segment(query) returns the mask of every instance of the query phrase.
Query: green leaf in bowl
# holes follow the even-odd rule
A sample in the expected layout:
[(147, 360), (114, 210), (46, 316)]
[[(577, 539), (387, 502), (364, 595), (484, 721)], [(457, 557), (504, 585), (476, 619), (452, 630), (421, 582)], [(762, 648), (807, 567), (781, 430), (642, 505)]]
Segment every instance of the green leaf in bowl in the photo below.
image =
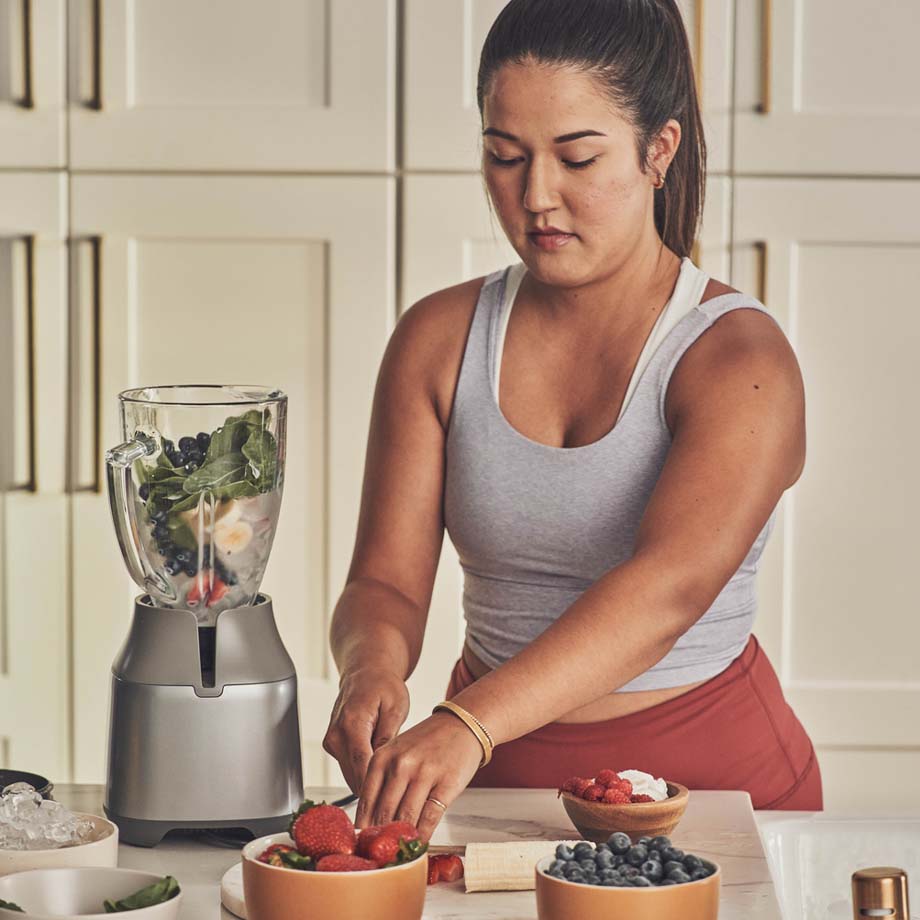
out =
[(0, 898), (0, 909), (3, 909), (16, 912), (24, 913), (23, 909), (15, 903), (6, 901)]
[(116, 901), (107, 898), (104, 903), (104, 909), (106, 913), (114, 913), (142, 909), (166, 902), (179, 894), (180, 889), (176, 879), (171, 876), (166, 876), (156, 882), (126, 897)]

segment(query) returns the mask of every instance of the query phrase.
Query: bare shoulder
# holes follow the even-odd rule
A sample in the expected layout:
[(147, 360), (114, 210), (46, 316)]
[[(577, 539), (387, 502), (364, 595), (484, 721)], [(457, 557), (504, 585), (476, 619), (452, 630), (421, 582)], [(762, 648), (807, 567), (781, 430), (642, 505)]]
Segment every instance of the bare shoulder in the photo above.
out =
[(415, 302), (399, 319), (388, 346), (388, 353), (409, 373), (426, 388), (433, 400), (440, 422), (446, 426), (469, 329), (485, 276), (481, 276), (432, 293)]
[[(684, 418), (695, 416), (713, 420), (720, 416), (735, 415), (740, 417), (751, 415), (770, 420), (777, 426), (795, 432), (804, 463), (805, 415), (805, 395), (801, 371), (792, 347), (780, 326), (771, 316), (760, 310), (741, 307), (724, 313), (685, 351), (672, 376), (667, 393), (665, 416), (669, 428), (673, 433)], [(724, 286), (722, 293), (731, 293), (735, 290)]]

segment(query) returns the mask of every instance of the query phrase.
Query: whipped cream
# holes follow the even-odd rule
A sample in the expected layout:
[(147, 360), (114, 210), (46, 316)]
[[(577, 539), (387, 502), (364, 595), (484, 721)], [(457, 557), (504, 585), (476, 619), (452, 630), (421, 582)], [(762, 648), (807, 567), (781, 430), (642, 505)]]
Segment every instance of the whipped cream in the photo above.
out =
[(651, 774), (637, 770), (617, 770), (619, 777), (630, 780), (635, 795), (650, 795), (654, 801), (662, 801), (668, 798), (667, 784), (663, 778), (654, 778)]

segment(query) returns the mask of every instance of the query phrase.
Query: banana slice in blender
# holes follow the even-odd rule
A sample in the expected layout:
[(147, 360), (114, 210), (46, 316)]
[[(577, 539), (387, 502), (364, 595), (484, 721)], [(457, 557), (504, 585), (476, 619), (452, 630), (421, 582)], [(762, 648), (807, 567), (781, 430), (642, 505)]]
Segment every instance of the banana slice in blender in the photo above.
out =
[(213, 541), (216, 548), (222, 555), (235, 555), (244, 551), (251, 541), (253, 536), (253, 528), (247, 521), (237, 520), (227, 523), (222, 519), (213, 528)]

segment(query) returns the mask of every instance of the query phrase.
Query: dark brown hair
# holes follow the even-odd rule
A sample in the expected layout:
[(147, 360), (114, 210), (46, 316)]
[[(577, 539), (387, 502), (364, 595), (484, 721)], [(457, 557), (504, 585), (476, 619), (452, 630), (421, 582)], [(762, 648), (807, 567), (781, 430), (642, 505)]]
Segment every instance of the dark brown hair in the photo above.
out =
[(639, 165), (646, 172), (651, 142), (672, 117), (681, 125), (681, 141), (667, 173), (665, 185), (654, 193), (654, 220), (662, 241), (680, 257), (689, 256), (701, 218), (705, 188), (706, 148), (688, 39), (676, 0), (510, 0), (493, 23), (482, 48), (476, 92), (480, 115), (494, 75), (503, 64), (529, 61), (573, 67), (595, 78), (612, 103), (634, 125)]

